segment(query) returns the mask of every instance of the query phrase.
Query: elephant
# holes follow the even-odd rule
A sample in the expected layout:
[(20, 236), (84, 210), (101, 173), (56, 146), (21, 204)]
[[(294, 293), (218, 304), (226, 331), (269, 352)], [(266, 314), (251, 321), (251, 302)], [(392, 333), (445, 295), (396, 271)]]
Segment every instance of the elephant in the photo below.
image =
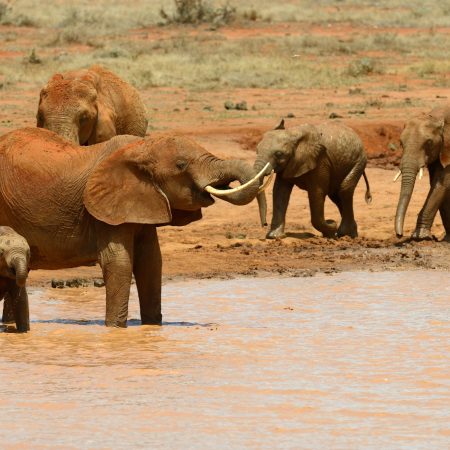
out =
[[(264, 175), (268, 175), (273, 169), (276, 174), (273, 190), (273, 217), (266, 239), (280, 239), (285, 237), (285, 217), (292, 189), (294, 185), (308, 192), (312, 225), (326, 237), (357, 236), (357, 225), (354, 218), (353, 203), (353, 193), (362, 174), (366, 183), (366, 202), (370, 203), (372, 199), (368, 180), (365, 171), (367, 159), (363, 145), (357, 134), (349, 128), (341, 124), (327, 122), (316, 125), (306, 124), (285, 129), (284, 120), (273, 130), (266, 132), (257, 146), (257, 154), (254, 166), (256, 172), (266, 164), (270, 164)], [(327, 195), (338, 207), (342, 219), (338, 228), (335, 221), (324, 219), (324, 202)], [(263, 191), (257, 195), (262, 226), (266, 226), (266, 199)]]
[(41, 90), (37, 114), (37, 127), (44, 128), (53, 131), (74, 143), (81, 145), (90, 145), (106, 141), (115, 136), (125, 134), (145, 137), (148, 123), (146, 108), (137, 90), (113, 73), (98, 65), (94, 65), (88, 69), (79, 70), (53, 75), (46, 86)]
[(402, 237), (405, 216), (413, 191), (417, 175), (422, 178), (423, 168), (427, 167), (429, 172), (430, 188), (427, 198), (418, 216), (415, 229), (412, 235), (412, 239), (419, 240), (432, 238), (431, 227), (437, 212), (439, 210), (445, 230), (445, 241), (450, 242), (450, 105), (435, 107), (429, 114), (422, 114), (408, 121), (402, 131), (400, 140), (403, 152), (400, 164), (400, 169), (394, 181), (401, 176), (401, 188), (397, 208), (395, 222), (395, 229), (397, 237)]
[[(242, 205), (249, 203), (258, 193), (261, 175), (254, 176), (253, 168), (242, 160), (220, 160), (193, 141), (176, 133), (156, 133), (145, 138), (123, 135), (87, 148), (70, 143), (51, 131), (38, 128), (22, 128), (0, 137), (0, 222), (12, 227), (27, 239), (31, 249), (30, 269), (58, 269), (100, 263), (106, 287), (106, 326), (126, 327), (131, 278), (134, 273), (139, 299), (142, 324), (161, 324), (161, 256), (156, 227), (164, 225), (186, 225), (201, 218), (201, 208), (214, 204), (212, 194), (233, 204)], [(242, 185), (228, 190), (228, 184), (236, 180)]]
[(2, 319), (2, 323), (10, 323), (15, 322), (17, 332), (26, 332), (30, 330), (29, 319), (29, 311), (28, 298), (26, 288), (26, 282), (28, 274), (28, 267), (30, 259), (30, 248), (25, 238), (17, 233), (12, 228), (5, 226), (0, 226), (0, 300), (4, 298), (5, 303)]

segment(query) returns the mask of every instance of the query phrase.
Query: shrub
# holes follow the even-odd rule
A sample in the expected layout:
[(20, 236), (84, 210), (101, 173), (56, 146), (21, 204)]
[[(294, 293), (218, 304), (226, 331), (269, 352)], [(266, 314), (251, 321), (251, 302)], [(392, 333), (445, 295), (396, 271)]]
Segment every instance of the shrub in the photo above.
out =
[(166, 23), (195, 24), (202, 23), (227, 24), (234, 20), (236, 16), (236, 9), (227, 3), (217, 8), (213, 8), (210, 3), (204, 0), (174, 0), (175, 11), (171, 16), (162, 8), (159, 13)]

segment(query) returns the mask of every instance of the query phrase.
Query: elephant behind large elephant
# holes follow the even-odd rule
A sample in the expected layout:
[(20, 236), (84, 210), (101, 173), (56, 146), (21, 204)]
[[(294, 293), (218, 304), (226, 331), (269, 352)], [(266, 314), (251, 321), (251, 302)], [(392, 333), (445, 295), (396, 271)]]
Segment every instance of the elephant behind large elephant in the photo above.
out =
[(70, 141), (82, 145), (91, 145), (105, 141), (115, 136), (125, 134), (145, 137), (148, 122), (146, 108), (136, 89), (122, 80), (116, 75), (100, 66), (96, 65), (87, 69), (72, 71), (61, 74), (55, 74), (41, 91), (37, 115), (37, 126), (53, 131)]
[(15, 322), (17, 331), (21, 332), (25, 332), (29, 330), (29, 313), (28, 298), (26, 288), (26, 282), (28, 274), (28, 269), (30, 257), (30, 248), (25, 238), (17, 233), (12, 228), (5, 226), (0, 226), (0, 300), (4, 297), (4, 310), (2, 318), (2, 323), (8, 323)]
[[(37, 128), (26, 128), (8, 133), (0, 138), (0, 222), (15, 229), (28, 240), (31, 250), (30, 268), (57, 269), (91, 264), (99, 260), (103, 273), (106, 289), (106, 326), (126, 326), (131, 278), (134, 273), (138, 292), (142, 323), (161, 323), (161, 257), (156, 228), (160, 225), (184, 225), (202, 218), (201, 209), (214, 203), (210, 190), (233, 204), (247, 204), (257, 195), (260, 182), (252, 167), (239, 160), (220, 160), (191, 140), (181, 135), (162, 133), (141, 139), (131, 136), (118, 136), (106, 142), (92, 146), (89, 150), (72, 144), (50, 131)], [(239, 188), (227, 189), (228, 184), (236, 180), (242, 184)]]
[[(284, 238), (285, 218), (289, 200), (294, 185), (308, 192), (312, 225), (327, 237), (344, 236), (357, 237), (357, 225), (354, 219), (353, 204), (353, 193), (360, 178), (363, 174), (367, 185), (366, 202), (370, 204), (371, 196), (368, 181), (364, 171), (367, 159), (362, 142), (356, 133), (346, 126), (333, 122), (322, 123), (316, 126), (307, 124), (285, 129), (283, 120), (276, 129), (265, 133), (264, 137), (257, 147), (257, 155), (254, 167), (258, 171), (268, 162), (270, 166), (266, 174), (272, 169), (277, 173), (273, 191), (273, 217), (267, 238)], [(335, 222), (324, 218), (324, 203), (326, 195), (337, 205), (342, 218), (339, 228)], [(266, 223), (266, 202), (264, 193), (259, 193), (258, 198), (262, 225)]]
[(413, 191), (417, 175), (422, 178), (423, 170), (426, 166), (429, 172), (430, 188), (427, 198), (418, 216), (415, 230), (411, 236), (415, 239), (431, 238), (431, 227), (437, 212), (439, 210), (446, 233), (445, 240), (450, 242), (450, 105), (435, 108), (428, 114), (422, 114), (408, 121), (405, 126), (400, 139), (403, 150), (402, 158), (400, 164), (400, 171), (396, 178), (401, 175), (401, 189), (396, 213), (395, 228), (398, 237), (402, 237), (405, 216)]

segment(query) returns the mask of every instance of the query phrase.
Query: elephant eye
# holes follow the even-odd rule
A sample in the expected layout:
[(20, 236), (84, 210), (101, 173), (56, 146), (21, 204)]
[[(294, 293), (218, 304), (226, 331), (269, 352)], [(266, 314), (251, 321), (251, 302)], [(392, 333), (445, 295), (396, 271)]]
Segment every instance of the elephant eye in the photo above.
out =
[(274, 154), (277, 159), (281, 159), (284, 155), (284, 153), (283, 152), (278, 150), (279, 151), (274, 152), (276, 153)]
[(181, 171), (185, 170), (188, 165), (188, 162), (184, 160), (178, 160), (176, 163), (176, 167)]
[(428, 147), (432, 145), (433, 141), (432, 139), (428, 139), (425, 141), (425, 145)]

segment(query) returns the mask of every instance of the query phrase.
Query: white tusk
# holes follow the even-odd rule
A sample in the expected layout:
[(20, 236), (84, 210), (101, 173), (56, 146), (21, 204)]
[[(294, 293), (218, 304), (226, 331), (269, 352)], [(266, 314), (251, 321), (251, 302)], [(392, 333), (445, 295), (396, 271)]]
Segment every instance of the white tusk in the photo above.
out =
[(264, 191), (265, 190), (272, 179), (274, 174), (274, 171), (272, 171), (269, 175), (267, 179), (263, 182), (262, 186), (259, 188), (258, 193), (258, 194)]
[(423, 167), (421, 167), (419, 171), (419, 180), (421, 180), (423, 176)]
[(247, 182), (237, 187), (230, 189), (224, 190), (220, 190), (213, 187), (209, 185), (204, 188), (208, 193), (221, 197), (229, 195), (240, 191), (244, 189), (253, 183), (262, 176), (270, 165), (270, 163), (267, 163), (264, 167), (257, 175)]
[(397, 174), (395, 176), (393, 180), (395, 182), (397, 181), (400, 176), (402, 172), (399, 170)]

